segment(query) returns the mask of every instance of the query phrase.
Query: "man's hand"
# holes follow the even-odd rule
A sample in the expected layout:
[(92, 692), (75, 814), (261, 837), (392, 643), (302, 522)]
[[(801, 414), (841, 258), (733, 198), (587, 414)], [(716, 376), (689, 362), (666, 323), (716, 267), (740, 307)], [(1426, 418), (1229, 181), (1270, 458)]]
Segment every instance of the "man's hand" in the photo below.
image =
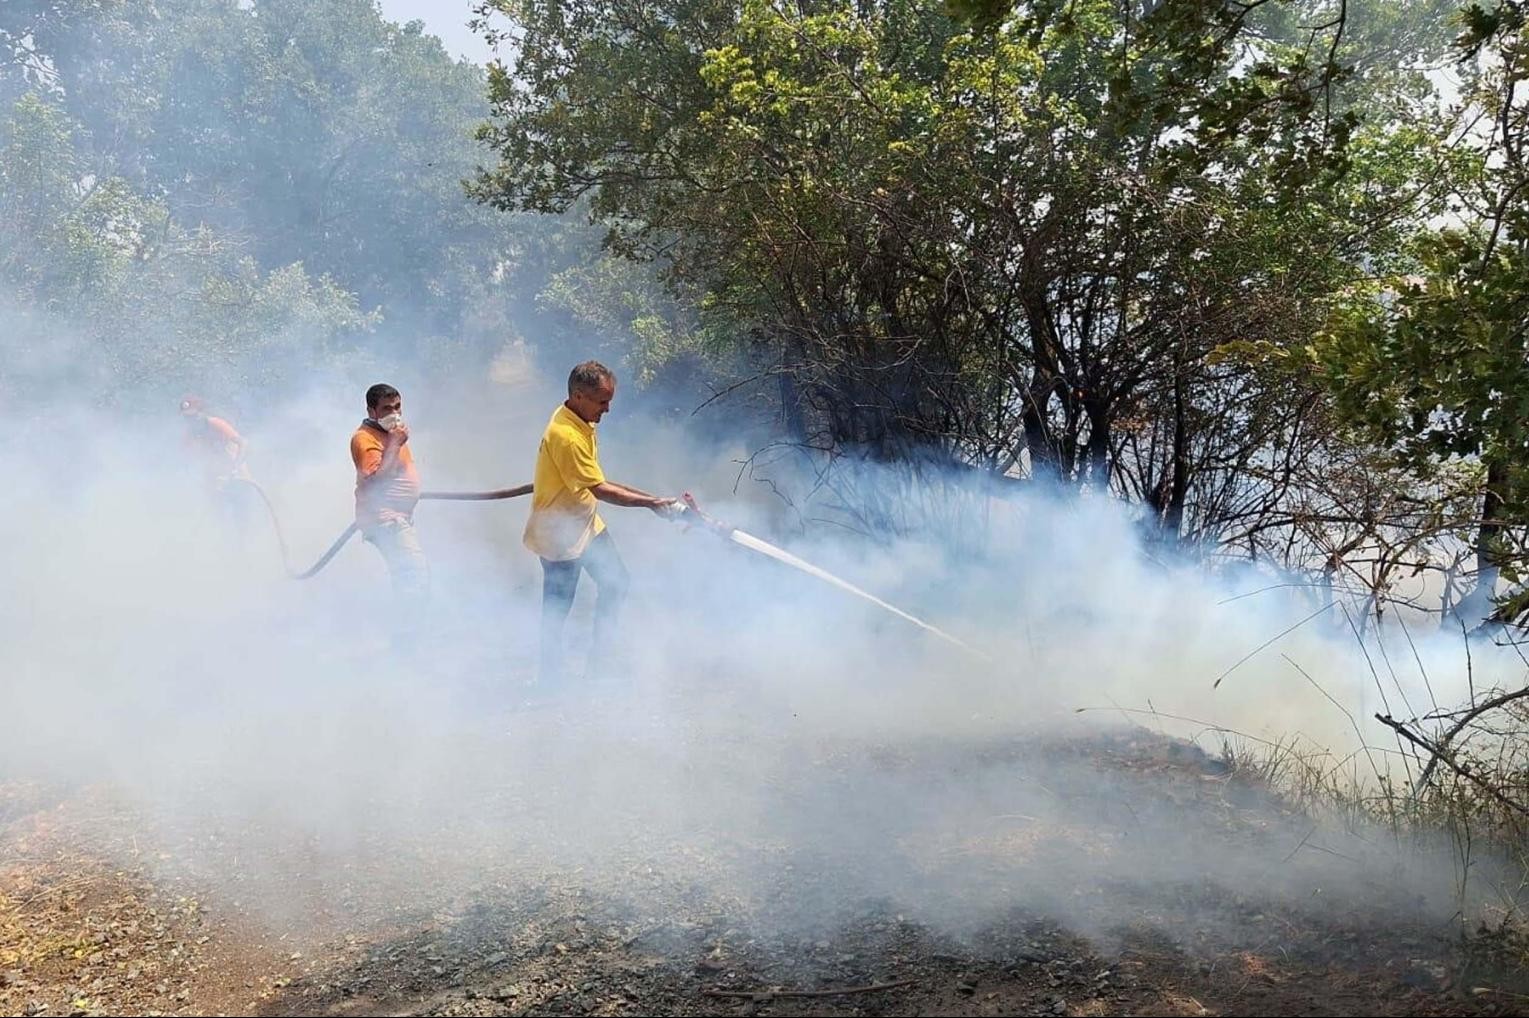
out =
[(651, 510), (664, 519), (671, 521), (681, 516), (686, 510), (686, 506), (679, 499), (671, 498), (661, 498), (650, 506)]
[(616, 482), (604, 481), (588, 489), (598, 500), (623, 507), (648, 509), (665, 518), (671, 518), (678, 513), (672, 506), (681, 505), (676, 499), (657, 496)]
[(408, 428), (401, 422), (385, 434), (382, 451), (373, 466), (367, 457), (357, 463), (364, 473), (362, 483), (371, 484), (378, 483), (395, 475), (399, 469), (404, 446), (408, 439)]

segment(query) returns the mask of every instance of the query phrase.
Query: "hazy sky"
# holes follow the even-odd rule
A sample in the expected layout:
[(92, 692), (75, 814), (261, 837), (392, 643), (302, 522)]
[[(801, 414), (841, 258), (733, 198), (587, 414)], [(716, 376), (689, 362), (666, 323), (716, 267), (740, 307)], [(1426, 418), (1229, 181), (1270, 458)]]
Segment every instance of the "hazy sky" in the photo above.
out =
[(466, 22), (472, 17), (472, 0), (379, 0), (383, 15), (392, 21), (405, 22), (418, 19), (424, 22), (429, 33), (439, 36), (448, 51), (457, 56), (465, 56), (482, 64), (493, 56), (485, 42), (466, 27)]

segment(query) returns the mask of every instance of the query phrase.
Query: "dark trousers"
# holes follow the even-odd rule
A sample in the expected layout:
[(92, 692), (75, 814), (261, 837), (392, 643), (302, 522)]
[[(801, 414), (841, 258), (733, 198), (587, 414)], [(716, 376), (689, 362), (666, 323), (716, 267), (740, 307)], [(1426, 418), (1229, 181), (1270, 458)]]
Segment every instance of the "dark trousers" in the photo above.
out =
[(594, 673), (594, 663), (611, 652), (621, 608), (629, 586), (629, 573), (608, 531), (604, 531), (592, 539), (580, 558), (564, 561), (541, 560), (544, 575), (540, 681), (544, 685), (554, 685), (561, 677), (565, 647), (564, 624), (574, 601), (581, 573), (587, 571), (597, 587), (593, 640), (587, 674)]

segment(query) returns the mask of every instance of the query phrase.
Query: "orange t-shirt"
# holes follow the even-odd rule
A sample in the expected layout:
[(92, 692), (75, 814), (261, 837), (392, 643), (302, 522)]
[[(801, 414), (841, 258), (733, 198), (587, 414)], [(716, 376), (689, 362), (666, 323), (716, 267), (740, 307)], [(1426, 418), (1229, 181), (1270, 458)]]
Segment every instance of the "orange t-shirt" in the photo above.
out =
[(201, 419), (201, 427), (194, 427), (187, 433), (187, 444), (201, 456), (204, 468), (209, 477), (218, 478), (232, 476), (248, 479), (248, 471), (241, 463), (237, 469), (233, 469), (238, 460), (238, 445), (241, 440), (239, 433), (229, 422), (221, 418), (209, 415)]
[(350, 450), (357, 476), (356, 499), (356, 523), (363, 528), (399, 520), (411, 520), (421, 488), (410, 445), (406, 443), (400, 448), (395, 472), (389, 477), (373, 481), (373, 475), (381, 468), (386, 432), (364, 422), (354, 434), (350, 443)]

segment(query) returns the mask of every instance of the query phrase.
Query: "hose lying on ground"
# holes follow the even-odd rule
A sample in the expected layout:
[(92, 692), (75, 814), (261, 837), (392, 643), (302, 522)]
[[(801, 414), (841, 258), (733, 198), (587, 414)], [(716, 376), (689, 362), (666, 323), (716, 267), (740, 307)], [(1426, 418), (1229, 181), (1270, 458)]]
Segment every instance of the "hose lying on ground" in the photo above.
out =
[[(241, 482), (253, 489), (265, 506), (276, 536), (285, 569), (290, 578), (297, 580), (309, 579), (325, 568), (360, 528), (352, 522), (335, 540), (311, 567), (303, 571), (292, 568), (289, 550), (275, 507), (261, 486), (253, 480), (240, 478)], [(420, 494), (421, 501), (484, 501), (510, 499), (530, 494), (534, 488), (530, 483), (510, 488), (475, 492), (425, 491)]]

